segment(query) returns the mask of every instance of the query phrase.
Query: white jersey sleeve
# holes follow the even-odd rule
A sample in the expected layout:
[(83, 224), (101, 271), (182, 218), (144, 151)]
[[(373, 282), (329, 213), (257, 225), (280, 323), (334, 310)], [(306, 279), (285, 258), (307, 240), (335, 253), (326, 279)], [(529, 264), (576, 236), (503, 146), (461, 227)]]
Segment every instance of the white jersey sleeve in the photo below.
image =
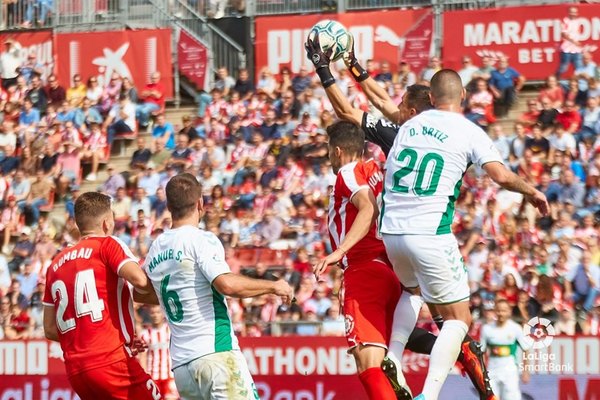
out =
[(220, 275), (231, 272), (230, 268), (225, 260), (224, 248), (220, 241), (213, 233), (207, 232), (203, 232), (202, 236), (198, 237), (195, 247), (196, 252), (197, 266), (206, 278), (208, 282), (212, 282)]
[(483, 130), (473, 131), (472, 140), (470, 143), (472, 147), (471, 152), (471, 162), (481, 168), (485, 164), (491, 162), (503, 162), (502, 157), (500, 153), (492, 141)]

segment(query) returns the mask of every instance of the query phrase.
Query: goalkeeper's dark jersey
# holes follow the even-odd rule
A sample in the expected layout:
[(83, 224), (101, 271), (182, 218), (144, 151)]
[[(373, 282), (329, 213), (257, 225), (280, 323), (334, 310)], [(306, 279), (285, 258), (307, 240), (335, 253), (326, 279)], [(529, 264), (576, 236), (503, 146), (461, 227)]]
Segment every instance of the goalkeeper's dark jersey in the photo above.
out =
[(368, 113), (364, 113), (363, 116), (361, 126), (365, 133), (366, 140), (375, 144), (379, 145), (382, 150), (387, 157), (390, 151), (400, 127), (400, 125), (395, 124), (383, 118), (379, 119)]

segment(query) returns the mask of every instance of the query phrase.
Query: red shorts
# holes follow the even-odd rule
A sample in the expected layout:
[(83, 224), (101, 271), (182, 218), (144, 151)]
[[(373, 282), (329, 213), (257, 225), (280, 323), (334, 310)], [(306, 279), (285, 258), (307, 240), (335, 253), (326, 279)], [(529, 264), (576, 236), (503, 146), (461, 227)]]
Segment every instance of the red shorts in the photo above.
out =
[(359, 265), (351, 265), (344, 271), (342, 296), (340, 298), (345, 319), (346, 335), (349, 346), (353, 348), (359, 344), (372, 344), (387, 348), (391, 334), (394, 312), (401, 294), (401, 286), (390, 264), (377, 260), (373, 260)]
[(160, 392), (165, 399), (179, 398), (175, 383), (174, 378), (168, 378), (170, 379), (158, 380), (154, 380), (160, 391)]
[(130, 358), (102, 367), (89, 370), (73, 375), (69, 376), (69, 380), (73, 388), (82, 400), (94, 400), (98, 399), (115, 400), (126, 400), (130, 399), (151, 400), (160, 400), (162, 397), (158, 387), (150, 377), (143, 369), (136, 359)]

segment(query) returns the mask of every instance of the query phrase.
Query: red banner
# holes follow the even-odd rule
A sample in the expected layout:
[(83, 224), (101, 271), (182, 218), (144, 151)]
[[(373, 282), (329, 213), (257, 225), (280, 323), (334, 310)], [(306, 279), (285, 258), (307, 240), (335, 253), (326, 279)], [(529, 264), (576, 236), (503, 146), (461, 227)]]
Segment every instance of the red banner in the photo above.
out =
[(44, 72), (43, 76), (44, 80), (54, 70), (55, 62), (55, 58), (53, 42), (53, 35), (51, 30), (42, 30), (38, 31), (34, 31), (11, 33), (4, 33), (0, 34), (0, 41), (3, 42), (8, 39), (12, 39), (19, 43), (23, 49), (21, 55), (24, 61), (27, 57), (27, 55), (34, 51), (37, 56), (37, 62), (43, 65)]
[(178, 46), (178, 65), (180, 73), (196, 85), (200, 89), (210, 91), (207, 86), (208, 56), (208, 50), (206, 46), (188, 34), (185, 30), (181, 30), (179, 35)]
[(433, 13), (428, 13), (417, 22), (409, 31), (406, 35), (405, 44), (401, 58), (411, 65), (411, 69), (417, 73), (427, 66), (431, 50), (433, 30)]
[[(491, 56), (494, 60), (503, 55), (508, 56), (510, 65), (530, 80), (541, 80), (556, 72), (559, 61), (558, 47), (561, 40), (561, 21), (567, 14), (569, 4), (551, 6), (536, 6), (448, 12), (444, 13), (443, 60), (445, 67), (461, 69), (461, 58), (465, 55), (471, 56), (476, 65), (481, 65), (481, 56)], [(580, 39), (589, 51), (597, 51), (597, 42), (600, 37), (600, 24), (598, 18), (600, 14), (600, 4), (578, 4), (580, 32)], [(596, 61), (600, 60), (595, 52)]]
[[(241, 338), (240, 343), (262, 400), (300, 399), (305, 400), (366, 400), (366, 395), (356, 375), (354, 360), (347, 353), (347, 344), (343, 337), (265, 337), (261, 338)], [(554, 337), (545, 357), (529, 356), (529, 364), (533, 370), (531, 382), (520, 386), (526, 398), (537, 400), (588, 400), (600, 398), (600, 337)], [(66, 379), (60, 346), (56, 343), (43, 340), (25, 341), (0, 341), (0, 396), (1, 400), (35, 400), (39, 399), (72, 400), (77, 398)], [(403, 370), (414, 393), (420, 392), (428, 367), (428, 356), (408, 353), (403, 356)], [(474, 398), (474, 390), (469, 380), (455, 370), (444, 385), (440, 400), (450, 400)], [(550, 364), (561, 367), (561, 371), (539, 368)]]
[(274, 73), (278, 73), (282, 66), (289, 66), (293, 72), (298, 72), (302, 65), (310, 65), (305, 53), (304, 43), (311, 27), (320, 20), (327, 18), (338, 20), (353, 34), (355, 42), (355, 51), (358, 59), (363, 63), (370, 58), (379, 62), (388, 60), (395, 71), (401, 56), (411, 54), (411, 60), (416, 59), (413, 55), (415, 51), (411, 43), (411, 50), (403, 50), (408, 44), (407, 33), (411, 32), (415, 33), (422, 32), (425, 40), (419, 45), (419, 53), (424, 55), (423, 60), (416, 63), (417, 71), (427, 62), (432, 42), (433, 21), (430, 9), (419, 9), (415, 10), (398, 10), (333, 14), (325, 16), (317, 14), (304, 16), (264, 17), (256, 17), (256, 38), (255, 53), (257, 72), (266, 65)]
[(57, 50), (57, 56), (60, 61), (59, 78), (63, 85), (68, 85), (73, 75), (79, 72), (86, 81), (90, 76), (98, 75), (101, 68), (104, 72), (107, 83), (113, 71), (118, 73), (122, 76), (131, 78), (136, 86), (140, 89), (149, 82), (150, 75), (156, 71), (160, 71), (167, 98), (171, 98), (173, 94), (171, 51), (171, 31), (167, 29), (152, 30), (121, 31), (56, 34)]

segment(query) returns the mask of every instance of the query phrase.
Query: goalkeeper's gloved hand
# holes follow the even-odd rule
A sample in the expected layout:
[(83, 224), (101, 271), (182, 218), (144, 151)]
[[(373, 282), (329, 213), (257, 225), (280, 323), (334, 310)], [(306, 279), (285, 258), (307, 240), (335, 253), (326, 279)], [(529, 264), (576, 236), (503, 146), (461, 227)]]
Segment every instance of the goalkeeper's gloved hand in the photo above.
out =
[(369, 76), (368, 72), (359, 64), (356, 58), (354, 50), (354, 43), (353, 36), (350, 32), (349, 35), (348, 51), (344, 52), (342, 56), (345, 63), (347, 67), (351, 74), (357, 82), (361, 82), (367, 79)]
[(333, 48), (328, 49), (327, 53), (322, 51), (319, 41), (319, 36), (317, 33), (314, 40), (308, 39), (305, 45), (307, 56), (314, 66), (324, 88), (328, 87), (335, 83), (335, 80), (332, 75), (329, 66), (331, 60), (331, 56), (333, 52)]

